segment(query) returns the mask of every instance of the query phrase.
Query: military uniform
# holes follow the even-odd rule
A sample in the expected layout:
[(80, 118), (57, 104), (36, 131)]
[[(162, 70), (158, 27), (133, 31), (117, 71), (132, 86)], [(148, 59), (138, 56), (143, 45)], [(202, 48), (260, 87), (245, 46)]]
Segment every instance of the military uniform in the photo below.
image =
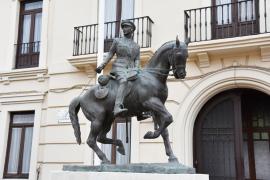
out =
[(139, 67), (140, 49), (139, 45), (132, 40), (124, 37), (122, 38), (118, 38), (114, 40), (110, 50), (110, 52), (114, 53), (118, 56), (117, 57), (115, 61), (112, 65), (112, 68), (111, 73), (115, 74), (118, 81), (126, 81), (129, 75), (130, 69), (138, 68)]
[(127, 110), (123, 105), (124, 97), (126, 96), (125, 91), (129, 77), (135, 76), (134, 75), (134, 71), (136, 74), (136, 67), (138, 70), (140, 63), (140, 48), (138, 44), (133, 41), (132, 36), (133, 33), (136, 28), (134, 24), (132, 22), (128, 21), (122, 21), (121, 26), (123, 30), (124, 34), (124, 37), (114, 39), (114, 40), (107, 56), (103, 63), (96, 70), (98, 73), (105, 67), (115, 54), (117, 56), (115, 61), (113, 62), (112, 67), (111, 73), (115, 75), (117, 80), (119, 81), (119, 86), (118, 88), (115, 102), (114, 113), (115, 116), (119, 116), (123, 115), (123, 113), (127, 112)]

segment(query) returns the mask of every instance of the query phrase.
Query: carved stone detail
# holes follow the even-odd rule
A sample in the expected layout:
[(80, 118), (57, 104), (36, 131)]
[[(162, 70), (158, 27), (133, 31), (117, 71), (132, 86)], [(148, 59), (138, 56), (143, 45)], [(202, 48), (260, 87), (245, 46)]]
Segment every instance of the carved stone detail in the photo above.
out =
[(270, 61), (270, 46), (262, 46), (260, 47), (261, 51), (261, 61)]
[(210, 65), (210, 60), (209, 56), (207, 52), (202, 52), (204, 53), (198, 53), (197, 55), (198, 59), (198, 63), (199, 67), (204, 68), (211, 66)]
[(10, 84), (10, 80), (9, 77), (2, 77), (3, 86), (4, 85), (9, 85)]
[(37, 81), (40, 82), (44, 82), (45, 81), (45, 77), (44, 74), (37, 74)]

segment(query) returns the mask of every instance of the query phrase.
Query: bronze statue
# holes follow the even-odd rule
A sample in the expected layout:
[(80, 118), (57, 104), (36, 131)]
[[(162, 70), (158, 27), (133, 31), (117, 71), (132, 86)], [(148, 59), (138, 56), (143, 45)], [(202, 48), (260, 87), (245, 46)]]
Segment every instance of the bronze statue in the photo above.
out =
[(114, 108), (114, 116), (122, 116), (128, 111), (123, 105), (124, 98), (126, 93), (125, 91), (127, 84), (128, 78), (131, 78), (131, 76), (136, 76), (136, 74), (131, 74), (131, 72), (136, 73), (136, 69), (139, 69), (140, 63), (140, 48), (138, 44), (133, 41), (133, 33), (136, 28), (133, 22), (129, 21), (122, 21), (121, 26), (124, 36), (123, 38), (118, 38), (114, 39), (114, 40), (107, 56), (103, 63), (96, 69), (96, 73), (100, 73), (116, 53), (117, 58), (113, 64), (111, 74), (115, 75), (117, 80), (119, 81), (119, 86), (117, 92)]
[[(105, 76), (99, 79), (100, 84), (88, 90), (85, 94), (74, 99), (69, 106), (69, 112), (71, 121), (76, 139), (79, 145), (81, 142), (81, 133), (77, 114), (80, 108), (88, 120), (91, 121), (91, 130), (88, 138), (87, 143), (94, 151), (103, 163), (110, 163), (105, 155), (96, 144), (96, 141), (105, 144), (113, 144), (117, 146), (117, 151), (124, 155), (125, 151), (122, 141), (118, 139), (114, 140), (106, 137), (106, 135), (110, 130), (116, 115), (125, 115), (126, 117), (139, 116), (145, 112), (151, 112), (154, 122), (157, 126), (154, 132), (150, 131), (145, 134), (144, 139), (153, 139), (162, 136), (164, 142), (166, 153), (169, 157), (169, 162), (178, 162), (171, 148), (167, 127), (173, 122), (172, 116), (168, 111), (164, 105), (168, 95), (168, 91), (166, 83), (170, 71), (172, 71), (175, 78), (180, 79), (185, 78), (186, 73), (185, 69), (186, 65), (186, 60), (188, 55), (186, 43), (180, 42), (179, 40), (167, 42), (157, 50), (144, 69), (135, 69), (136, 75), (131, 81), (127, 80), (132, 69), (133, 68), (139, 67), (139, 48), (130, 37), (135, 28), (134, 23), (121, 23), (125, 36), (123, 39), (119, 38), (114, 41), (108, 57), (105, 59), (104, 64), (96, 69), (97, 72), (100, 72), (115, 53), (117, 54), (117, 59), (113, 66), (113, 72), (117, 79), (110, 78), (115, 76)], [(104, 92), (99, 96), (99, 91)], [(128, 41), (128, 43), (123, 43), (123, 41)]]

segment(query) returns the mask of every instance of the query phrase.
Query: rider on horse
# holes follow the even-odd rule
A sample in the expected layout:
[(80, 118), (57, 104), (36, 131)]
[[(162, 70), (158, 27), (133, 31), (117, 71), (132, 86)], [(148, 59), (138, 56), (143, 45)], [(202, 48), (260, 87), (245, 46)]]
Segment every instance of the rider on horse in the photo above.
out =
[(137, 76), (137, 71), (140, 67), (140, 48), (137, 43), (133, 41), (133, 34), (136, 28), (133, 22), (124, 19), (121, 23), (121, 27), (123, 31), (124, 37), (114, 39), (114, 40), (107, 56), (104, 61), (96, 70), (97, 73), (100, 73), (116, 53), (117, 57), (116, 60), (113, 62), (111, 74), (115, 76), (119, 83), (119, 85), (115, 101), (114, 112), (113, 112), (115, 117), (119, 116), (123, 116), (128, 110), (123, 106), (124, 99), (126, 95), (125, 90), (127, 86), (129, 78)]

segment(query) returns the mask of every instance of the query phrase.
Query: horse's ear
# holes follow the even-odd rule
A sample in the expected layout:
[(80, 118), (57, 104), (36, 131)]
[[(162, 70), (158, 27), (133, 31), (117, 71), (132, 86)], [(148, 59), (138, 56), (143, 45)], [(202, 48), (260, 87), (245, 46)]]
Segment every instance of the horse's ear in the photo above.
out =
[(180, 42), (177, 34), (176, 39), (176, 47), (179, 47), (180, 46)]
[(186, 38), (188, 39), (185, 39), (185, 45), (186, 43), (187, 47), (190, 42), (191, 41), (190, 38)]

